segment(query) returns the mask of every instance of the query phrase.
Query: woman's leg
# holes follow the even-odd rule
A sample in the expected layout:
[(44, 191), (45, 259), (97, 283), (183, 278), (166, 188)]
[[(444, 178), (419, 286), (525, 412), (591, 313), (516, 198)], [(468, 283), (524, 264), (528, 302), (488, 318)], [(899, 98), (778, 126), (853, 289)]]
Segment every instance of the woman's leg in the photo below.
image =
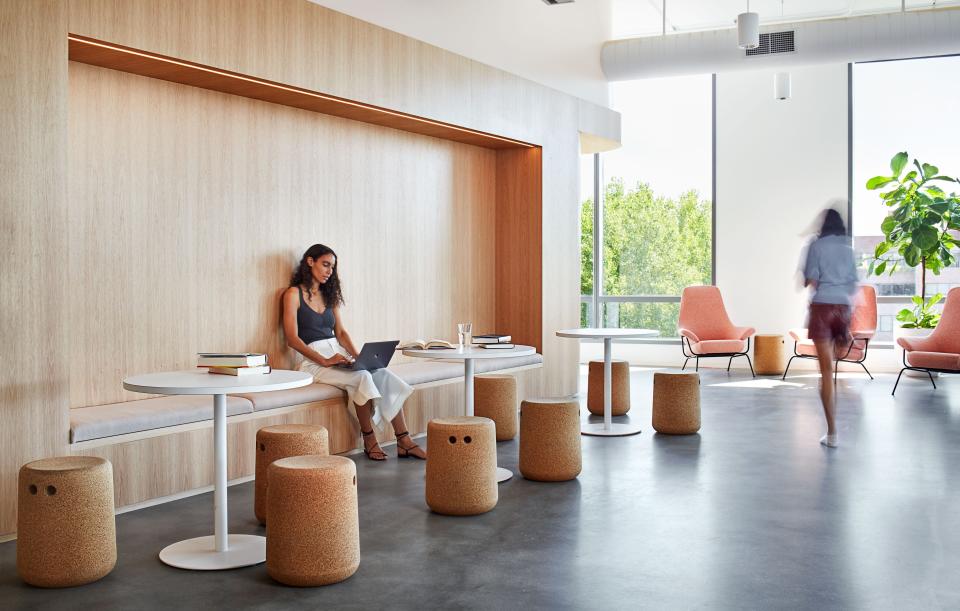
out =
[(401, 409), (391, 421), (394, 431), (397, 436), (397, 442), (398, 448), (418, 458), (426, 458), (426, 452), (415, 443), (409, 435), (407, 426), (402, 409)]
[(355, 404), (357, 416), (363, 436), (363, 443), (368, 457), (374, 460), (385, 460), (387, 456), (380, 447), (376, 437), (372, 419), (373, 411), (373, 401), (371, 400), (363, 404)]
[(836, 432), (834, 414), (835, 410), (834, 399), (833, 370), (833, 356), (834, 344), (832, 340), (814, 340), (821, 374), (820, 387), (820, 394), (827, 424), (827, 437), (836, 437)]

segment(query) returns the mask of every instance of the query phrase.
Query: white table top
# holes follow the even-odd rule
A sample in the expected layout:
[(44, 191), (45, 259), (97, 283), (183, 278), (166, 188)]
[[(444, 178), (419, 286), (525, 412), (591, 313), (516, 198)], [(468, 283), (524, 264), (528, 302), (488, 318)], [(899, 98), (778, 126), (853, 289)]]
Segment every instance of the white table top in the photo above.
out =
[(131, 376), (123, 379), (123, 387), (128, 390), (146, 393), (172, 395), (210, 395), (243, 392), (258, 392), (290, 389), (310, 385), (313, 381), (313, 376), (307, 372), (284, 370), (273, 370), (270, 374), (254, 375), (243, 377), (208, 373), (206, 369), (199, 368), (195, 370), (153, 373)]
[(603, 328), (579, 328), (556, 331), (557, 337), (585, 339), (608, 339), (648, 338), (658, 336), (659, 332), (655, 330), (645, 329)]
[(403, 355), (412, 357), (451, 360), (462, 360), (517, 357), (537, 354), (533, 346), (516, 345), (511, 349), (492, 349), (469, 347), (462, 349), (406, 349), (402, 351)]

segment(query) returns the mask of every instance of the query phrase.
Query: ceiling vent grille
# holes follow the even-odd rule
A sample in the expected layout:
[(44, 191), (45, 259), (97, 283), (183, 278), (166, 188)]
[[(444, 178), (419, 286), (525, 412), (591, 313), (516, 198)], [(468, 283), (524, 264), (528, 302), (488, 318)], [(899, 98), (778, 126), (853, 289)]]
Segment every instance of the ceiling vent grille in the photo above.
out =
[(570, 3), (574, 2), (574, 0), (543, 0), (544, 3), (548, 5), (556, 5)]
[(754, 49), (747, 49), (745, 53), (748, 56), (768, 55), (772, 54), (789, 53), (795, 52), (794, 37), (794, 31), (788, 31), (765, 33), (761, 33), (758, 47)]

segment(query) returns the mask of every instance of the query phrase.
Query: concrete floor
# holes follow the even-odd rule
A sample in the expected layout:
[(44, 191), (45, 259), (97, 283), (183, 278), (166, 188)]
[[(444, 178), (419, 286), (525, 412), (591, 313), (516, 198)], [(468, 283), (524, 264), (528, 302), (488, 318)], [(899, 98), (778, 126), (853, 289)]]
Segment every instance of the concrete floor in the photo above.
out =
[[(501, 485), (499, 505), (489, 514), (463, 519), (431, 514), (423, 502), (423, 463), (394, 458), (380, 465), (358, 457), (362, 561), (358, 572), (346, 582), (322, 588), (289, 588), (270, 581), (264, 566), (210, 573), (182, 571), (160, 564), (156, 553), (168, 543), (212, 532), (212, 495), (207, 494), (117, 516), (118, 567), (100, 582), (67, 590), (42, 590), (23, 585), (15, 575), (15, 542), (0, 545), (0, 608), (194, 609), (241, 608), (435, 609), (916, 609), (960, 609), (960, 379), (943, 379), (935, 392), (925, 380), (904, 380), (895, 399), (890, 396), (894, 377), (880, 374), (872, 383), (862, 374), (840, 374), (840, 448), (831, 451), (817, 444), (824, 427), (817, 397), (817, 376), (801, 373), (784, 383), (772, 378), (750, 379), (745, 373), (702, 370), (702, 427), (700, 435), (675, 437), (654, 434), (650, 426), (651, 371), (632, 372), (633, 407), (630, 417), (644, 424), (643, 434), (622, 438), (582, 438), (583, 471), (576, 481), (548, 485), (517, 477)], [(252, 517), (253, 483), (230, 489), (231, 532), (264, 534)], [(499, 444), (499, 463), (516, 471), (518, 443)]]

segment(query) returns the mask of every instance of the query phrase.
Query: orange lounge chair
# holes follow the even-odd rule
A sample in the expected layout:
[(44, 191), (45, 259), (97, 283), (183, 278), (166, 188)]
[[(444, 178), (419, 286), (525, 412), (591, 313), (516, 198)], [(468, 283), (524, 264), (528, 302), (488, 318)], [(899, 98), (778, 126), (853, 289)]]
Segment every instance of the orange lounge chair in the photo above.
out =
[(926, 371), (935, 390), (936, 385), (931, 372), (946, 373), (960, 373), (960, 288), (953, 288), (948, 292), (939, 323), (929, 336), (922, 338), (898, 338), (898, 344), (904, 348), (903, 365), (892, 392), (893, 395), (905, 370)]
[(700, 358), (719, 357), (729, 357), (727, 370), (729, 372), (733, 357), (746, 356), (753, 377), (756, 377), (749, 355), (750, 339), (755, 332), (753, 327), (736, 327), (730, 320), (726, 312), (719, 289), (715, 286), (692, 286), (684, 289), (681, 296), (678, 326), (683, 354), (686, 358), (682, 370), (691, 358), (696, 358), (696, 370), (698, 371)]
[[(850, 325), (850, 336), (846, 342), (836, 345), (835, 352), (834, 382), (837, 378), (839, 362), (844, 362), (860, 364), (872, 381), (873, 377), (864, 364), (867, 357), (869, 341), (875, 336), (877, 323), (877, 306), (876, 293), (873, 286), (861, 285), (859, 290)], [(788, 362), (782, 380), (786, 378), (790, 366), (795, 358), (818, 359), (815, 345), (807, 336), (807, 329), (793, 329), (788, 332), (794, 342), (794, 354)]]

